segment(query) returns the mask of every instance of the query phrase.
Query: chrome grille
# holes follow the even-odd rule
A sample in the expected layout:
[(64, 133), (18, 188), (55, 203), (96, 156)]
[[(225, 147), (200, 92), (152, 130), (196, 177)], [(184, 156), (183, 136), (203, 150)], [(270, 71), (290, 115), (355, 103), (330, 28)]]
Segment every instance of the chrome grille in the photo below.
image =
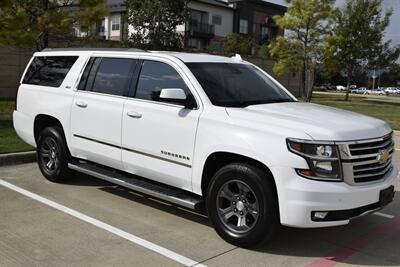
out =
[[(348, 184), (358, 184), (375, 182), (384, 179), (387, 174), (392, 170), (392, 158), (394, 151), (394, 142), (391, 134), (383, 137), (367, 140), (339, 143), (339, 147), (341, 156), (344, 179)], [(378, 159), (380, 154), (384, 154), (386, 150), (388, 158), (384, 161)]]

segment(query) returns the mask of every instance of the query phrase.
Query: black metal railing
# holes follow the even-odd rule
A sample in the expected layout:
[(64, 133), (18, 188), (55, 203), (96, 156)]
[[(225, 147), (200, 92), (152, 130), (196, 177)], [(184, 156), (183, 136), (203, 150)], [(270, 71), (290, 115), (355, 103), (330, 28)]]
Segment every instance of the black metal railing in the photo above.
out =
[(213, 37), (215, 32), (215, 30), (214, 25), (206, 23), (202, 23), (196, 20), (190, 20), (189, 23), (189, 30), (192, 36), (198, 35), (202, 35), (205, 37)]

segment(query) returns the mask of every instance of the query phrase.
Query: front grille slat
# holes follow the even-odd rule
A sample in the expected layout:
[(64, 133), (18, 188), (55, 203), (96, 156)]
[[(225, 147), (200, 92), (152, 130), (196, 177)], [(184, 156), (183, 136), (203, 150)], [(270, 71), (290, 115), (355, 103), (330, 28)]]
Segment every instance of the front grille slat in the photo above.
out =
[[(380, 150), (386, 149), (390, 152), (388, 153), (392, 153), (394, 149), (392, 145), (381, 149), (377, 149), (377, 150), (372, 152), (368, 150), (363, 152), (364, 151), (352, 151), (350, 148), (351, 154), (353, 159), (360, 159), (376, 157), (378, 156)], [(368, 153), (365, 153), (366, 152)]]
[(391, 167), (390, 163), (389, 165), (385, 167), (382, 171), (377, 172), (373, 172), (366, 174), (356, 175), (355, 173), (354, 177), (355, 179), (367, 177), (377, 176), (382, 175), (387, 173), (387, 172)]
[[(349, 152), (347, 157), (343, 161), (344, 169), (349, 170), (345, 174), (345, 179), (351, 183), (360, 184), (379, 181), (385, 178), (388, 173), (392, 170), (392, 159), (394, 152), (394, 142), (391, 134), (380, 138), (358, 141), (345, 144), (344, 145), (345, 150)], [(385, 149), (388, 153), (388, 159), (384, 162), (379, 162), (378, 157)]]
[(388, 140), (382, 144), (378, 145), (363, 147), (355, 148), (351, 148), (351, 150), (352, 152), (357, 151), (377, 149), (382, 149), (388, 147), (392, 144), (392, 140)]
[(371, 171), (382, 169), (386, 167), (391, 164), (391, 161), (386, 162), (388, 163), (382, 164), (377, 163), (364, 165), (353, 166), (354, 173), (357, 173)]

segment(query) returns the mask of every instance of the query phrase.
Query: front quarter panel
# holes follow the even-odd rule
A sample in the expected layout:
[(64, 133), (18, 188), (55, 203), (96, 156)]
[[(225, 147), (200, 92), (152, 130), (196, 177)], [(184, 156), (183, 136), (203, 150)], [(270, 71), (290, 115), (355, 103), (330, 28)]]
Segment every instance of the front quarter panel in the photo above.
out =
[(276, 166), (289, 166), (293, 168), (307, 168), (307, 164), (304, 159), (288, 151), (286, 143), (286, 137), (293, 136), (305, 138), (309, 138), (308, 135), (284, 128), (251, 122), (250, 120), (234, 119), (227, 114), (225, 108), (207, 105), (204, 110), (200, 118), (196, 141), (195, 152), (195, 162), (193, 169), (192, 185), (194, 193), (202, 195), (202, 191), (201, 186), (203, 169), (207, 159), (210, 155), (216, 152), (227, 152), (249, 157), (262, 163), (269, 168)]

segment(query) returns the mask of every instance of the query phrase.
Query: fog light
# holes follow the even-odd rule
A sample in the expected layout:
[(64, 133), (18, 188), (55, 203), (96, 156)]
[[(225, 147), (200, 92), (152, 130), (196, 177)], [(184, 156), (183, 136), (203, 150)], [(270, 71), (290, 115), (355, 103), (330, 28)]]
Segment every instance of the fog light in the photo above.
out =
[(332, 172), (333, 168), (332, 166), (332, 162), (328, 161), (313, 161), (314, 165), (317, 169), (319, 171), (328, 172), (328, 173)]
[(313, 217), (314, 220), (321, 220), (325, 219), (328, 214), (328, 212), (314, 212)]

